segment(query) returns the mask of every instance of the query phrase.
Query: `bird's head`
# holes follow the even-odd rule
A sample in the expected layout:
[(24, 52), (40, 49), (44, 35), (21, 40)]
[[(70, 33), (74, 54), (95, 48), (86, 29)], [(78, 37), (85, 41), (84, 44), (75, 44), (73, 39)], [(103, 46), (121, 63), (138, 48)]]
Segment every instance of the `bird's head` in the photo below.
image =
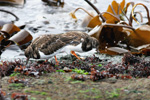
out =
[(96, 38), (92, 37), (89, 38), (91, 38), (92, 48), (96, 48), (97, 51), (99, 51), (99, 42)]
[(82, 47), (83, 51), (89, 51), (93, 49), (94, 48), (96, 48), (97, 51), (99, 48), (99, 42), (96, 38), (92, 37), (88, 37), (84, 38), (84, 39), (82, 43)]

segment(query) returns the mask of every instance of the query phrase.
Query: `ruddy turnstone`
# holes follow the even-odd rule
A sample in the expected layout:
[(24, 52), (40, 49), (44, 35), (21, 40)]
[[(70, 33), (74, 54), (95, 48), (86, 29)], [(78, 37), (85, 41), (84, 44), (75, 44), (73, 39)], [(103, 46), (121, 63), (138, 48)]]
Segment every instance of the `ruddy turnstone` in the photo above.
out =
[(75, 53), (74, 51), (79, 52), (84, 52), (92, 50), (94, 48), (96, 48), (98, 51), (99, 46), (99, 42), (96, 38), (92, 37), (86, 33), (77, 31), (73, 31), (69, 32), (61, 34), (55, 34), (43, 35), (38, 37), (27, 47), (25, 51), (25, 55), (27, 58), (27, 59), (31, 58), (38, 59), (43, 59), (43, 58), (47, 59), (53, 56), (55, 56), (55, 59), (57, 63), (56, 57), (55, 55), (61, 52), (66, 52), (68, 54), (72, 53), (74, 55), (79, 59), (80, 59)]

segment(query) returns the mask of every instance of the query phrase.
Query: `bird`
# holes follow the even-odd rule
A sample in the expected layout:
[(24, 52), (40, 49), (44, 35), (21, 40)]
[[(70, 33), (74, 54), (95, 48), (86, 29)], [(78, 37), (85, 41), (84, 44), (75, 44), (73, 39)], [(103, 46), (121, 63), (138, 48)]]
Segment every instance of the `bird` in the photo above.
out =
[(25, 50), (25, 55), (27, 58), (27, 62), (30, 58), (39, 59), (49, 59), (49, 58), (54, 56), (55, 58), (56, 64), (60, 64), (59, 63), (57, 60), (56, 55), (61, 52), (66, 52), (68, 54), (72, 54), (78, 58), (79, 59), (81, 58), (77, 56), (75, 52), (86, 52), (92, 50), (93, 48), (97, 48), (94, 50), (98, 50), (99, 48), (99, 42), (96, 38), (92, 37), (86, 33), (78, 31), (71, 31), (69, 32), (58, 34), (48, 34), (42, 35), (36, 38)]

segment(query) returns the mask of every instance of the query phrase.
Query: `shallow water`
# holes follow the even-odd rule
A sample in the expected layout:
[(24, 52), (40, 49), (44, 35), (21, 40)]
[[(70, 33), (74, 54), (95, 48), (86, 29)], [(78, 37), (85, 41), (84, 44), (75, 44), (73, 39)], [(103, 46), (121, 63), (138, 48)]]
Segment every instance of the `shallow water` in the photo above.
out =
[[(80, 10), (76, 13), (78, 20), (75, 24), (75, 22), (69, 15), (70, 12), (74, 10), (78, 7), (83, 7), (89, 11), (89, 12), (93, 12), (95, 13), (93, 9), (83, 0), (65, 0), (65, 4), (64, 7), (54, 7), (46, 5), (40, 0), (27, 0), (25, 5), (23, 7), (21, 6), (0, 6), (0, 9), (3, 9), (8, 10), (12, 12), (18, 16), (20, 20), (14, 23), (18, 26), (26, 24), (24, 25), (26, 25), (25, 29), (29, 31), (32, 35), (34, 39), (40, 35), (43, 34), (56, 34), (72, 30), (77, 30), (86, 31), (86, 28), (81, 27), (81, 22), (82, 24), (83, 19), (87, 14)], [(1, 56), (3, 59), (8, 58), (18, 58), (22, 57), (24, 58), (26, 57), (22, 56), (19, 55), (24, 53), (16, 46), (14, 46), (12, 47), (16, 49), (9, 49), (5, 50)], [(113, 0), (96, 0), (99, 2), (95, 4), (98, 9), (102, 12), (106, 11), (106, 10), (108, 6), (112, 1)], [(0, 20), (9, 21), (14, 19), (14, 18), (7, 14), (0, 12), (1, 19)], [(140, 3), (139, 2), (144, 4), (148, 7), (150, 7), (150, 1), (148, 0), (129, 0), (136, 3)], [(145, 10), (142, 6), (138, 6), (136, 10), (137, 10), (143, 13), (144, 21), (145, 22), (147, 21), (146, 16), (147, 18)], [(134, 27), (138, 27), (137, 24), (134, 23)], [(117, 0), (117, 2), (121, 2), (123, 0)], [(129, 9), (130, 12), (131, 8), (131, 6)]]

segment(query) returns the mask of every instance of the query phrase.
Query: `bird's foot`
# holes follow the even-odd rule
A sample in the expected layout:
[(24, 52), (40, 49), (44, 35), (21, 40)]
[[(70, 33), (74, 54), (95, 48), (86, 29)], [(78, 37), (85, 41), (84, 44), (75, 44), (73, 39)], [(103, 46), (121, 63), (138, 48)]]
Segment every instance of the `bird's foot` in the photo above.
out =
[(71, 54), (75, 56), (75, 57), (80, 60), (82, 59), (78, 56), (77, 55), (74, 51), (71, 51)]
[(55, 55), (54, 58), (55, 56), (55, 60), (56, 64), (54, 65), (58, 66), (59, 65), (59, 61), (57, 59)]

